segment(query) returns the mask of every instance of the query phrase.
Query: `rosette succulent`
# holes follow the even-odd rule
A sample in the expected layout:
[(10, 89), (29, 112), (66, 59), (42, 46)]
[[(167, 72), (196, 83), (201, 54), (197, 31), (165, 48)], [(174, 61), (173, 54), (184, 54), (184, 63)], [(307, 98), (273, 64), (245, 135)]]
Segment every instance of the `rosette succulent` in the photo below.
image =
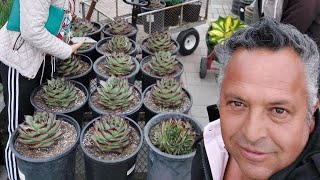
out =
[(172, 78), (166, 78), (164, 79), (159, 80), (161, 81), (157, 81), (156, 85), (153, 86), (151, 92), (152, 97), (156, 105), (158, 105), (164, 107), (176, 107), (182, 104), (182, 100), (185, 94), (183, 90), (182, 91), (181, 83)]
[(169, 120), (161, 122), (160, 125), (160, 132), (156, 133), (154, 145), (162, 151), (168, 153), (168, 154), (179, 155), (187, 154), (192, 152), (192, 146), (195, 140), (196, 134), (191, 125), (188, 121), (184, 119), (180, 119), (170, 118)]
[(122, 52), (119, 53), (115, 52), (116, 53), (112, 53), (112, 55), (107, 58), (106, 59), (106, 64), (105, 66), (107, 70), (110, 75), (119, 76), (123, 76), (127, 75), (131, 73), (135, 66), (131, 56), (127, 55)]
[(148, 7), (155, 8), (160, 8), (161, 6), (161, 0), (150, 0), (150, 3)]
[(73, 83), (62, 78), (58, 78), (56, 79), (48, 80), (48, 84), (43, 86), (44, 93), (42, 95), (42, 99), (43, 97), (45, 103), (49, 106), (56, 107), (67, 107), (71, 104), (75, 102), (76, 98), (76, 94), (77, 92)]
[(119, 35), (111, 37), (111, 40), (108, 41), (107, 48), (109, 52), (120, 52), (129, 53), (132, 47), (132, 43), (130, 41), (128, 37), (124, 36), (117, 36)]
[(106, 152), (110, 153), (108, 152), (122, 153), (123, 149), (127, 147), (130, 143), (130, 139), (129, 136), (131, 132), (129, 127), (129, 123), (122, 117), (115, 115), (109, 115), (107, 116), (103, 116), (96, 120), (93, 126), (94, 132), (91, 138), (96, 146), (98, 147), (100, 151)]
[(151, 61), (147, 62), (147, 64), (152, 71), (157, 75), (162, 76), (173, 74), (176, 71), (175, 66), (177, 65), (178, 61), (177, 62), (175, 56), (172, 56), (171, 52), (167, 51), (168, 52), (162, 51), (155, 53), (155, 56), (152, 56), (152, 57)]
[(46, 112), (39, 112), (32, 116), (26, 115), (25, 118), (25, 123), (19, 125), (18, 131), (20, 136), (19, 137), (21, 138), (17, 138), (17, 141), (27, 146), (32, 149), (48, 147), (52, 146), (57, 140), (59, 140), (62, 134), (62, 131), (60, 131), (61, 121), (56, 119), (54, 114)]
[(83, 37), (87, 35), (89, 33), (96, 31), (96, 27), (91, 22), (83, 20), (79, 18), (75, 18), (72, 20), (71, 27), (71, 31), (73, 36), (76, 37)]
[(118, 78), (114, 76), (111, 76), (111, 77), (106, 80), (108, 81), (100, 81), (101, 88), (100, 86), (98, 89), (98, 93), (99, 93), (101, 97), (99, 103), (101, 105), (105, 108), (107, 109), (114, 110), (118, 110), (129, 106), (131, 102), (134, 98), (133, 90), (133, 86), (130, 86), (127, 79)]
[(80, 72), (78, 71), (84, 66), (79, 62), (81, 61), (77, 56), (73, 55), (68, 59), (66, 60), (61, 60), (57, 62), (57, 71), (56, 71), (59, 75), (64, 76), (69, 76), (76, 75)]
[(125, 35), (131, 32), (135, 29), (127, 20), (119, 18), (116, 19), (112, 22), (109, 24), (108, 25), (107, 29), (111, 34), (118, 35)]
[(171, 39), (171, 36), (166, 32), (157, 32), (153, 34), (147, 39), (146, 46), (151, 52), (156, 53), (154, 52), (165, 51), (169, 51), (174, 50), (172, 49), (176, 47), (175, 46)]

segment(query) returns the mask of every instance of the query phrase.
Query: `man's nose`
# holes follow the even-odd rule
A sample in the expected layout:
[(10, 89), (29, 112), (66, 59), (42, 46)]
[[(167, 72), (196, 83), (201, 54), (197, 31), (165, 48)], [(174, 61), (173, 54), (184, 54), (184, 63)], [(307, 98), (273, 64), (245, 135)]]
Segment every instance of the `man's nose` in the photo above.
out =
[(258, 141), (259, 139), (264, 138), (266, 137), (267, 133), (267, 127), (266, 120), (267, 116), (265, 115), (264, 111), (256, 108), (257, 109), (250, 109), (245, 120), (242, 128), (242, 132), (246, 139), (252, 143), (254, 143)]

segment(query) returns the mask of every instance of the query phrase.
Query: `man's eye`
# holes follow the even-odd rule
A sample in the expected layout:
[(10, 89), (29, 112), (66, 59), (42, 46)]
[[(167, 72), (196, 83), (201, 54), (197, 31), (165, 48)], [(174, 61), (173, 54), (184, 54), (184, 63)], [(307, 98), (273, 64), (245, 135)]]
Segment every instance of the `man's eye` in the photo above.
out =
[(236, 101), (232, 101), (231, 104), (236, 107), (240, 107), (243, 106), (243, 103)]
[(278, 114), (283, 114), (287, 111), (281, 108), (274, 108), (273, 111)]

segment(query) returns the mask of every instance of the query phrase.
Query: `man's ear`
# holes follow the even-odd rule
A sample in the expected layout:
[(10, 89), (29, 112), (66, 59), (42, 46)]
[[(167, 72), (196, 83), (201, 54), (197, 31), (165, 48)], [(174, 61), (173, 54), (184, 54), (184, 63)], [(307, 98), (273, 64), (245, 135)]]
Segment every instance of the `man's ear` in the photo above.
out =
[(313, 131), (315, 126), (315, 113), (316, 111), (319, 107), (319, 100), (318, 98), (315, 104), (314, 103), (312, 117), (311, 116), (312, 119), (310, 127), (309, 125), (310, 133), (314, 132)]

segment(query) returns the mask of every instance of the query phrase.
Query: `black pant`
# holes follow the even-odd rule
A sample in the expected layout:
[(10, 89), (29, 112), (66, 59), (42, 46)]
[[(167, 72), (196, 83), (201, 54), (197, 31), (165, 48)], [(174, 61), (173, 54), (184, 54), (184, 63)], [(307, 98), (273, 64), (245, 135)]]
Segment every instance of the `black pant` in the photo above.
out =
[[(40, 85), (40, 81), (42, 74), (44, 83), (50, 73), (51, 75), (50, 61), (45, 61), (47, 62), (43, 73), (42, 70), (43, 70), (42, 65), (34, 79), (30, 79), (20, 75), (18, 71), (13, 68), (6, 65), (0, 62), (0, 69), (3, 87), (3, 91), (5, 103), (7, 107), (8, 115), (8, 127), (9, 139), (11, 135), (18, 126), (18, 124), (24, 122), (24, 115), (34, 115), (34, 109), (30, 101), (30, 96), (34, 89)], [(5, 157), (7, 173), (10, 180), (18, 180), (18, 175), (16, 163), (14, 155), (11, 151), (9, 147), (9, 142), (8, 140), (5, 150)]]

